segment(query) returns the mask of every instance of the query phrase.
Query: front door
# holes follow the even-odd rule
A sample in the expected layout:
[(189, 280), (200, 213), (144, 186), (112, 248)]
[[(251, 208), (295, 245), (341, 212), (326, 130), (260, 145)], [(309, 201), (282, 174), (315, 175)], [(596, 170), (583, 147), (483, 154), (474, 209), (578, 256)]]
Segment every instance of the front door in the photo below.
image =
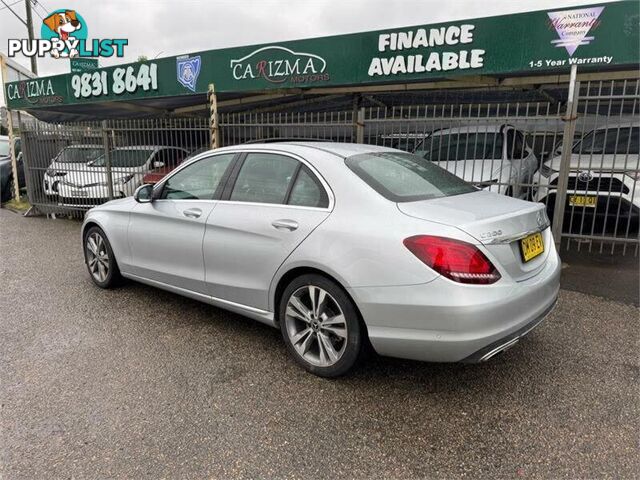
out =
[(162, 189), (159, 198), (150, 203), (138, 203), (131, 212), (128, 234), (132, 255), (131, 273), (149, 279), (180, 288), (200, 293), (205, 293), (202, 243), (207, 219), (217, 203), (225, 175), (230, 168), (234, 155), (230, 153), (206, 157), (188, 165), (178, 171), (156, 188)]

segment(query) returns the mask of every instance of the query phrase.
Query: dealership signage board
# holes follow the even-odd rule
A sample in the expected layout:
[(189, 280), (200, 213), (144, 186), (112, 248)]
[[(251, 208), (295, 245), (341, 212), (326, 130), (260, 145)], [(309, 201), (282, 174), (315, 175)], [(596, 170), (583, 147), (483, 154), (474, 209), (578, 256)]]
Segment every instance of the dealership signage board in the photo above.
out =
[(307, 88), (366, 85), (458, 78), (465, 75), (505, 75), (548, 73), (566, 73), (573, 64), (584, 70), (628, 65), (634, 67), (640, 63), (640, 40), (638, 30), (638, 6), (636, 0), (526, 13), (294, 41), (214, 50), (81, 72), (10, 83), (6, 85), (6, 96), (9, 108), (35, 108), (61, 104), (75, 104), (207, 93), (209, 83), (215, 84), (216, 92), (253, 92), (286, 88)]
[(81, 73), (87, 71), (91, 71), (99, 69), (99, 62), (98, 58), (85, 58), (81, 57), (79, 58), (70, 58), (70, 67), (71, 73)]

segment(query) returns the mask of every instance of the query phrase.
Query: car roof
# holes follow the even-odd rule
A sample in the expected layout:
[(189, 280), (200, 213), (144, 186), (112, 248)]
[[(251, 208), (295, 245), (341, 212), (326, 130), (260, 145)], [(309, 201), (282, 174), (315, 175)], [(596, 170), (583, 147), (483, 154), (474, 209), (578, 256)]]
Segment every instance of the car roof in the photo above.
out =
[(273, 142), (267, 143), (259, 143), (247, 144), (225, 147), (215, 150), (215, 152), (253, 150), (271, 150), (269, 151), (279, 150), (292, 153), (300, 153), (301, 147), (310, 149), (319, 150), (336, 155), (338, 157), (345, 158), (359, 154), (372, 152), (393, 151), (398, 151), (391, 148), (381, 146), (352, 143), (324, 142), (310, 142), (298, 141), (294, 142), (288, 141), (278, 143)]
[(498, 132), (507, 125), (503, 124), (482, 124), (478, 123), (473, 125), (464, 126), (448, 128), (436, 130), (430, 134), (434, 136), (463, 133), (481, 133)]
[(607, 130), (616, 129), (624, 127), (636, 127), (640, 126), (640, 121), (636, 120), (625, 120), (627, 121), (610, 122), (604, 125), (595, 128), (594, 130)]
[(84, 148), (94, 148), (98, 149), (103, 148), (103, 144), (76, 144), (72, 145), (69, 145), (63, 148), (66, 148), (64, 149)]
[(153, 150), (166, 148), (184, 150), (183, 148), (179, 147), (163, 145), (133, 145), (127, 146), (116, 147), (112, 150)]

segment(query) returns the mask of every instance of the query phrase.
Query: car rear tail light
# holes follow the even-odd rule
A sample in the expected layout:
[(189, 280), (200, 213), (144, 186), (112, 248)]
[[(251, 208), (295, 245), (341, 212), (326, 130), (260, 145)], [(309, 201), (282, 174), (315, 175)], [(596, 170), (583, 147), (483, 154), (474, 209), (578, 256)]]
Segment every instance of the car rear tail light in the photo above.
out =
[(502, 278), (495, 267), (483, 253), (474, 245), (458, 240), (434, 236), (420, 235), (406, 238), (403, 243), (415, 256), (428, 266), (444, 276), (456, 282), (470, 284), (491, 284)]

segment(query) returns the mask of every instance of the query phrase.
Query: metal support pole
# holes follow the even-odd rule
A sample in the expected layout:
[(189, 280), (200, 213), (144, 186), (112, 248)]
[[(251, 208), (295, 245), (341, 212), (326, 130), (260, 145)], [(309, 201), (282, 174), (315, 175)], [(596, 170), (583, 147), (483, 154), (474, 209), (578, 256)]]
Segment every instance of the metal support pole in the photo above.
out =
[[(26, 23), (28, 38), (30, 42), (34, 39), (33, 29), (32, 12), (32, 6), (31, 4), (32, 0), (25, 0), (26, 18)], [(38, 75), (37, 60), (36, 56), (32, 55), (30, 58), (31, 62), (31, 71), (36, 75)]]
[(217, 96), (213, 84), (209, 84), (208, 95), (209, 99), (210, 115), (210, 123), (211, 149), (215, 149), (221, 147), (220, 139), (219, 124), (218, 112), (217, 103)]
[(567, 104), (563, 135), (561, 160), (557, 185), (552, 228), (556, 248), (560, 248), (562, 237), (562, 232), (569, 174), (573, 142), (576, 127), (578, 100), (580, 85), (576, 80), (577, 72), (577, 67), (575, 64), (571, 66), (569, 87)]
[(360, 144), (364, 143), (365, 110), (364, 107), (360, 107), (358, 111), (356, 127), (356, 142)]
[[(20, 195), (19, 193), (20, 189), (17, 164), (17, 160), (15, 152), (15, 138), (13, 125), (12, 112), (8, 107), (7, 110), (7, 116), (9, 140), (10, 147), (11, 165), (13, 181), (13, 196), (16, 201), (19, 201)], [(4, 55), (0, 55), (0, 71), (2, 78), (2, 85), (3, 91), (6, 91), (4, 83), (8, 81), (8, 70)]]
[(358, 93), (353, 95), (353, 126), (354, 130), (353, 137), (356, 143), (364, 143), (364, 108), (361, 107), (362, 101), (362, 96)]
[(107, 182), (109, 200), (112, 200), (114, 197), (113, 184), (113, 180), (111, 167), (110, 154), (110, 142), (108, 128), (108, 122), (104, 119), (101, 124), (102, 130), (103, 145), (105, 158), (105, 163)]

